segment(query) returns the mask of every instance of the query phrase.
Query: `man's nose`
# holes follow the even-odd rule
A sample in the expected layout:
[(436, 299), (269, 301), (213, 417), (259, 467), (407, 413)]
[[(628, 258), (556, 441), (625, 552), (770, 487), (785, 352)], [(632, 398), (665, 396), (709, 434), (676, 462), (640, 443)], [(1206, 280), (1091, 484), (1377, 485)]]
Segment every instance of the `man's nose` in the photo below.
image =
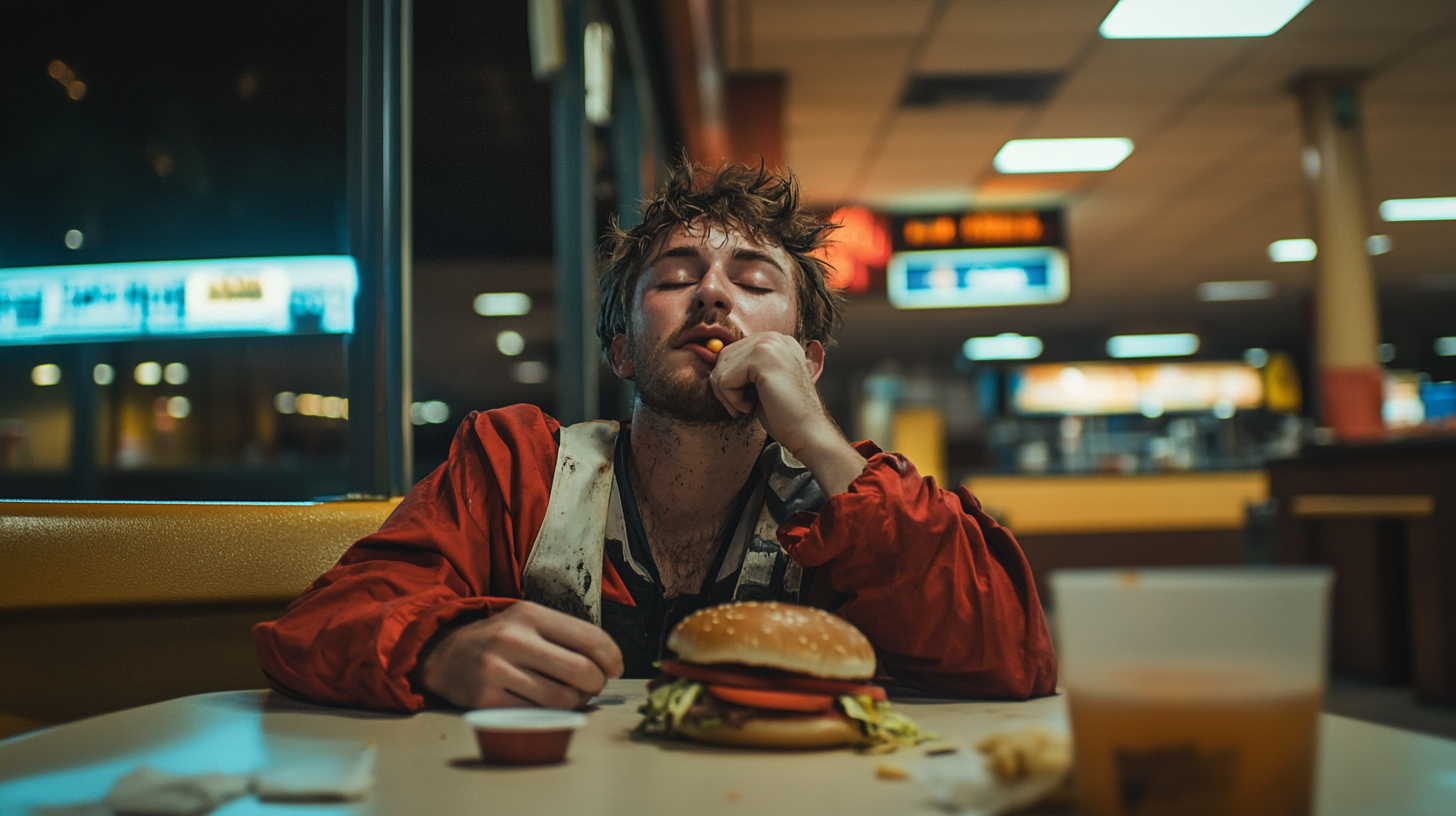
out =
[(733, 306), (732, 297), (732, 287), (723, 268), (713, 264), (701, 278), (695, 293), (693, 306), (696, 311), (709, 312), (731, 312)]

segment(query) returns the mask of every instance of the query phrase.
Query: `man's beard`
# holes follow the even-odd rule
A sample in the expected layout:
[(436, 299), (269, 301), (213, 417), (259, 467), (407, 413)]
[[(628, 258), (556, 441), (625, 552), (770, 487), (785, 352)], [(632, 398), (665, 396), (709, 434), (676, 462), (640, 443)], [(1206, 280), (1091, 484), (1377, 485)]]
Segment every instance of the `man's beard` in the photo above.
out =
[(751, 413), (742, 418), (735, 420), (714, 393), (707, 379), (690, 370), (663, 372), (657, 367), (672, 349), (673, 338), (666, 339), (654, 349), (645, 350), (636, 338), (629, 338), (629, 351), (634, 372), (634, 383), (638, 397), (644, 405), (657, 413), (682, 422), (701, 424), (738, 424), (755, 419)]

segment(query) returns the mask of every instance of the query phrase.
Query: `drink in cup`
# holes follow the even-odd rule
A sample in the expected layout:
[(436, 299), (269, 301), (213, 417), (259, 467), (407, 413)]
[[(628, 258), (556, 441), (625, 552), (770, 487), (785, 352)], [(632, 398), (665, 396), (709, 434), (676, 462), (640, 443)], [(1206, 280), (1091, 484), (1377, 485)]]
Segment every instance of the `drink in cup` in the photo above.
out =
[(1069, 696), (1081, 811), (1089, 816), (1241, 816), (1303, 816), (1310, 812), (1318, 717), (1323, 702), (1330, 571), (1321, 568), (1073, 570), (1053, 574), (1062, 683)]

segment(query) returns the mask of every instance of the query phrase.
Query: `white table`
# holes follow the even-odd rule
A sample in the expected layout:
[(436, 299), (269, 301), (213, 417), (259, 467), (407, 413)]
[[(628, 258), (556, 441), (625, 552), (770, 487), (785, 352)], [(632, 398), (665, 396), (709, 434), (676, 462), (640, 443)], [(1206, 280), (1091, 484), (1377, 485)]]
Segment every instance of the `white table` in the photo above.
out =
[[(116, 779), (141, 763), (176, 773), (250, 772), (271, 764), (285, 747), (296, 751), (298, 740), (319, 740), (315, 750), (345, 752), (370, 739), (378, 745), (377, 784), (370, 798), (350, 805), (276, 805), (245, 798), (214, 812), (220, 814), (539, 814), (568, 815), (733, 814), (737, 816), (891, 814), (937, 814), (916, 784), (876, 779), (875, 766), (887, 762), (907, 769), (936, 760), (906, 748), (889, 756), (866, 756), (847, 750), (800, 753), (759, 752), (629, 739), (645, 689), (642, 681), (614, 681), (603, 695), (621, 701), (600, 707), (577, 735), (564, 766), (515, 769), (480, 766), (473, 738), (456, 713), (428, 712), (404, 718), (308, 705), (265, 691), (226, 692), (182, 698), (63, 725), (0, 742), (0, 815), (37, 813), (52, 816), (105, 813), (94, 805)], [(1323, 715), (1317, 814), (1456, 814), (1456, 742), (1329, 715)], [(901, 700), (896, 704), (924, 727), (968, 745), (984, 734), (1036, 724), (1066, 729), (1065, 700), (1059, 697), (1020, 703), (983, 703)]]

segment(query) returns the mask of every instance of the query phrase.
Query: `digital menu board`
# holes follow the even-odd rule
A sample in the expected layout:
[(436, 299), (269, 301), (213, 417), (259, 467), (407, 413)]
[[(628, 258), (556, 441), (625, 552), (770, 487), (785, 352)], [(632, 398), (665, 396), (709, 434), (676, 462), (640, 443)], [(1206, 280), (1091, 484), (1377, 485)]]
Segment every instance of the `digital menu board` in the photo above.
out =
[(1010, 210), (906, 215), (892, 219), (892, 254), (887, 269), (887, 294), (892, 304), (901, 309), (1023, 305), (1063, 302), (1069, 294), (1069, 272), (1061, 210)]
[(0, 270), (0, 345), (119, 341), (148, 337), (182, 337), (352, 333), (354, 326), (354, 303), (359, 284), (355, 260), (348, 256), (296, 256), (34, 267)]

